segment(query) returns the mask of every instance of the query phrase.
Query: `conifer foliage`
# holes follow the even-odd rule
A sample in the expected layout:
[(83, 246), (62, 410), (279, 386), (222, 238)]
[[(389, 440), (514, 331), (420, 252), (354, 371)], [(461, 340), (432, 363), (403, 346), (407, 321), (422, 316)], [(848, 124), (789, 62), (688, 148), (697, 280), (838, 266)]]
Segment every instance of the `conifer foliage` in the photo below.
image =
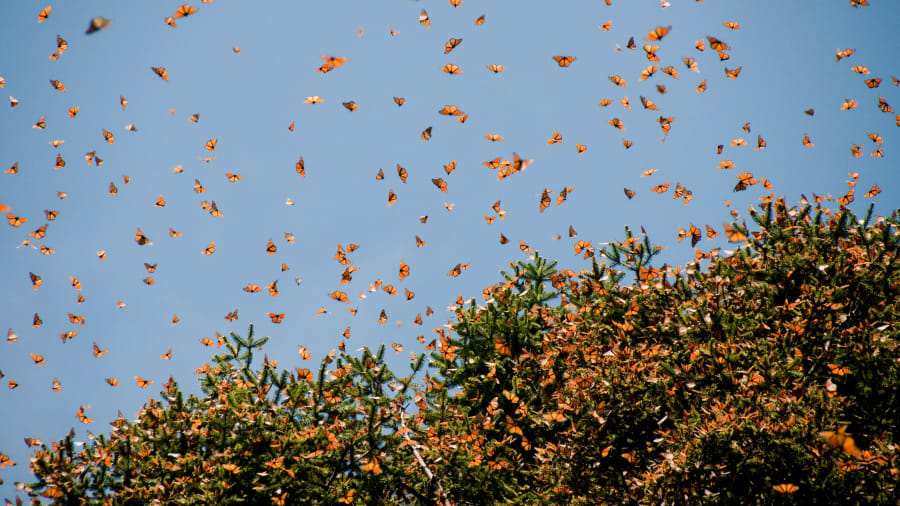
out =
[(110, 434), (76, 447), (73, 434), (49, 447), (39, 442), (31, 465), (38, 479), (20, 490), (57, 501), (253, 503), (538, 504), (895, 504), (900, 490), (900, 349), (900, 273), (898, 215), (859, 218), (845, 208), (834, 210), (809, 203), (790, 208), (779, 198), (751, 212), (753, 226), (731, 223), (729, 237), (739, 248), (728, 256), (706, 255), (683, 267), (651, 266), (660, 248), (626, 230), (626, 238), (598, 251), (603, 259), (580, 273), (556, 269), (556, 263), (535, 255), (533, 261), (511, 264), (501, 283), (484, 289), (484, 302), (460, 307), (452, 331), (437, 328), (438, 346), (427, 362), (419, 355), (407, 376), (395, 377), (382, 360), (384, 349), (326, 357), (317, 374), (304, 370), (281, 370), (267, 358), (254, 370), (253, 354), (267, 339), (231, 334), (224, 354), (203, 374), (203, 397), (185, 396), (173, 381), (130, 422), (120, 416)]

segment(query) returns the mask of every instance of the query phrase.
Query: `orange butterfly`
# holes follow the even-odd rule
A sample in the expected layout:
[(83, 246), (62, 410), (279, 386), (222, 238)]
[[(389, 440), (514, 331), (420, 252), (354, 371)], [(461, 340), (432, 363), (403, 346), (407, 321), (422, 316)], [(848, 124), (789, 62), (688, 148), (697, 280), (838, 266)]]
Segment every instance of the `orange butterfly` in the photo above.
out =
[(393, 97), (394, 102), (398, 105), (398, 107), (403, 105), (405, 102), (405, 98), (397, 97)]
[(152, 381), (154, 380), (149, 380), (142, 378), (138, 376), (134, 376), (138, 386), (141, 388), (145, 388), (154, 382)]
[(803, 141), (803, 145), (807, 147), (813, 147), (814, 145), (810, 140), (808, 135), (805, 134), (804, 137)]
[(557, 63), (559, 67), (567, 67), (577, 59), (573, 56), (553, 56), (553, 58)]
[(428, 28), (430, 28), (430, 21), (427, 13), (424, 8), (419, 16), (419, 20), (420, 24), (424, 25)]
[(279, 314), (271, 313), (267, 313), (267, 314), (270, 318), (272, 322), (276, 324), (280, 324), (282, 320), (282, 319), (287, 315), (283, 313)]
[(118, 386), (119, 384), (118, 380), (115, 378), (106, 378), (105, 381), (111, 386)]
[(608, 123), (612, 126), (621, 130), (625, 130), (624, 124), (621, 120), (617, 118), (612, 118), (614, 119), (608, 120)]
[(484, 137), (488, 140), (496, 142), (505, 140), (505, 139), (497, 134), (488, 134)]
[(167, 70), (163, 67), (151, 67), (152, 70), (161, 78), (165, 81), (168, 81), (168, 74)]
[(485, 15), (480, 15), (476, 20), (474, 24), (476, 26), (482, 25), (484, 23), (485, 19)]
[(799, 490), (799, 487), (789, 483), (784, 483), (777, 485), (773, 486), (773, 489), (777, 492), (783, 494), (791, 494)]
[(623, 87), (627, 86), (625, 79), (617, 75), (613, 75), (615, 76), (609, 76), (609, 80), (613, 83), (619, 86)]
[(446, 43), (444, 54), (448, 54), (450, 52), (462, 42), (462, 38), (458, 39), (452, 38)]
[(649, 32), (645, 39), (648, 40), (660, 40), (668, 34), (671, 29), (671, 25), (666, 27), (658, 27), (653, 30)]
[(456, 65), (454, 64), (447, 64), (443, 66), (442, 65), (441, 70), (452, 75), (453, 74), (460, 74), (464, 72)]
[(345, 108), (352, 112), (356, 111), (357, 110), (357, 106), (356, 102), (351, 100), (352, 101), (344, 102), (342, 103)]
[(202, 252), (202, 254), (209, 255), (213, 254), (215, 251), (215, 241), (212, 241)]
[(736, 79), (741, 71), (742, 67), (738, 67), (734, 69), (730, 69), (726, 68), (724, 69), (726, 76), (734, 80)]
[(37, 18), (37, 23), (41, 23), (47, 19), (52, 9), (52, 6), (49, 6), (44, 9), (40, 11)]
[(417, 247), (422, 247), (427, 244), (426, 242), (421, 239), (417, 234), (415, 237)]
[(547, 141), (547, 144), (550, 145), (557, 143), (561, 143), (562, 141), (562, 136), (555, 129), (552, 138)]
[(304, 103), (311, 104), (315, 104), (323, 102), (323, 99), (316, 95), (317, 96), (308, 96), (304, 101)]
[(197, 12), (198, 9), (187, 4), (184, 4), (177, 9), (173, 17), (175, 18), (179, 18), (191, 15)]
[(301, 157), (295, 165), (296, 172), (300, 174), (304, 179), (305, 177), (305, 163), (303, 157)]
[(340, 302), (349, 303), (349, 300), (346, 293), (340, 291), (336, 291), (331, 293), (328, 296), (335, 300)]
[(160, 357), (165, 359), (166, 360), (170, 360), (172, 356), (172, 350), (170, 347), (167, 352), (163, 354), (160, 355)]
[(421, 136), (421, 140), (425, 141), (430, 140), (432, 131), (432, 127), (430, 126), (429, 126), (422, 132)]
[(495, 73), (503, 72), (505, 68), (501, 65), (491, 64), (487, 66), (488, 70), (489, 70)]

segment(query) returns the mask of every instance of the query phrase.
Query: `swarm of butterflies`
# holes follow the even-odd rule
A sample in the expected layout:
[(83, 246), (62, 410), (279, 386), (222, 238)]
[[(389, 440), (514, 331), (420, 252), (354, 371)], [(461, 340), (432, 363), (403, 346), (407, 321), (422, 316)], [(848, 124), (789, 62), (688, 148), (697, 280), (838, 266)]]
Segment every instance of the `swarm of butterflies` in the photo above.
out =
[[(666, 25), (648, 27), (647, 32), (622, 38), (614, 49), (642, 61), (643, 69), (636, 75), (610, 72), (603, 84), (604, 93), (622, 95), (615, 98), (603, 98), (598, 104), (605, 128), (621, 137), (621, 150), (634, 149), (634, 139), (627, 138), (632, 120), (627, 112), (639, 108), (651, 114), (653, 128), (657, 129), (660, 141), (665, 142), (679, 125), (678, 117), (665, 114), (665, 101), (674, 99), (667, 96), (667, 80), (694, 79), (693, 94), (707, 93), (707, 87), (741, 79), (743, 66), (732, 63), (728, 33), (743, 29), (738, 21), (724, 20), (718, 26), (721, 33), (698, 36), (692, 47), (666, 48), (667, 36), (676, 28)], [(381, 292), (409, 303), (416, 298), (415, 287), (402, 283), (416, 267), (398, 257), (395, 270), (390, 279), (375, 279), (357, 296), (346, 287), (363, 267), (353, 262), (354, 252), (364, 246), (350, 242), (336, 245), (333, 257), (312, 260), (313, 265), (338, 264), (341, 270), (331, 287), (315, 287), (322, 305), (315, 316), (335, 312), (326, 308), (326, 304), (344, 305), (352, 320), (369, 294)], [(43, 327), (42, 312), (64, 313), (70, 325), (58, 333), (61, 342), (70, 346), (86, 346), (98, 362), (93, 368), (103, 368), (102, 361), (109, 350), (96, 341), (81, 343), (79, 338), (91, 316), (76, 309), (85, 299), (82, 283), (76, 275), (67, 275), (65, 279), (37, 270), (26, 270), (18, 274), (31, 285), (29, 291), (47, 290), (45, 280), (55, 291), (67, 284), (65, 296), (74, 302), (63, 307), (39, 307), (29, 319), (33, 330)], [(52, 245), (54, 222), (65, 209), (66, 190), (56, 191), (57, 204), (47, 203), (48, 208), (41, 216), (20, 212), (8, 200), (12, 197), (0, 191), (0, 209), (9, 225), (2, 233), (17, 235), (18, 247), (48, 256), (57, 254)], [(873, 96), (859, 99), (847, 98), (839, 105), (840, 110), (847, 111), (860, 107), (874, 107), (880, 112), (891, 116), (891, 122), (900, 128), (900, 116), (890, 104), (883, 89), (900, 86), (900, 79), (892, 75), (875, 76), (864, 63), (853, 61), (855, 48), (837, 48), (835, 56), (837, 64), (853, 63), (845, 70), (859, 75), (860, 93), (868, 92)], [(710, 146), (721, 160), (709, 170), (735, 171), (733, 185), (723, 191), (742, 192), (758, 185), (768, 191), (772, 189), (772, 180), (739, 168), (727, 155), (733, 150), (766, 150), (767, 139), (747, 122), (738, 126), (746, 136), (714, 141)], [(65, 139), (48, 140), (51, 163), (46, 167), (21, 170), (17, 161), (4, 170), (3, 178), (28, 177), (27, 172), (40, 170), (53, 171), (72, 170), (73, 164), (103, 167), (102, 149), (115, 149), (117, 133), (100, 125), (85, 125), (84, 128), (96, 128), (98, 146), (83, 146), (84, 162), (65, 159), (60, 149)], [(14, 391), (31, 381), (27, 373), (7, 374), (1, 369), (20, 357), (21, 351), (13, 348), (18, 341), (28, 341), (31, 330), (20, 332), (11, 327), (21, 325), (19, 315), (2, 314), (4, 320), (10, 320), (6, 348), (0, 355), (0, 377), (5, 380), (5, 390)], [(624, 203), (643, 194), (669, 194), (687, 207), (694, 197), (694, 189), (671, 179), (642, 187), (624, 187), (618, 196)], [(498, 181), (513, 177), (540, 161), (507, 149), (506, 154), (484, 161), (478, 170), (492, 171)], [(280, 275), (292, 269), (287, 263), (282, 263), (272, 282), (246, 283), (239, 269), (225, 275), (233, 278), (234, 291), (249, 294), (261, 293), (276, 299), (285, 285)], [(687, 238), (694, 248), (705, 236), (710, 240), (724, 232), (728, 240), (738, 242), (748, 239), (734, 227), (696, 226), (692, 223), (678, 229), (677, 242)], [(498, 62), (486, 61), (474, 67), (445, 61), (434, 65), (434, 73), (442, 72), (452, 79), (465, 79), (470, 73), (486, 71), (499, 80), (508, 68)], [(169, 15), (155, 21), (179, 30), (189, 29), (187, 18), (203, 15), (205, 9), (219, 8), (210, 0), (202, 0), (202, 4), (173, 6)], [(168, 230), (143, 230), (138, 225), (128, 231), (137, 247), (146, 248), (168, 241), (178, 241), (182, 234), (174, 223)], [(130, 29), (113, 19), (96, 16), (84, 19), (84, 33), (65, 35), (80, 44), (82, 37), (104, 37), (109, 31)], [(557, 188), (544, 187), (535, 197), (534, 206), (539, 215), (551, 207), (563, 205), (577, 188), (565, 185)], [(214, 218), (224, 217), (225, 213), (202, 185), (199, 174), (178, 184), (190, 187), (199, 200), (200, 208)], [(866, 133), (868, 141), (861, 144), (850, 143), (851, 157), (885, 157), (884, 138), (876, 131)], [(442, 163), (443, 173), (429, 179), (438, 192), (445, 195), (465, 185), (453, 181), (458, 162)], [(546, 54), (546, 66), (538, 72), (566, 72), (582, 63), (578, 56), (570, 54)], [(321, 63), (308, 71), (323, 74), (341, 71), (342, 67), (354, 64), (352, 56), (322, 55)], [(283, 232), (283, 241), (270, 239), (259, 246), (258, 257), (265, 259), (294, 244), (296, 237), (293, 232)], [(373, 185), (395, 176), (401, 185), (406, 184), (411, 170), (398, 163), (394, 167), (372, 171)], [(153, 384), (155, 380), (138, 375), (127, 378), (110, 375), (104, 378), (106, 388), (125, 387), (125, 382), (141, 390)], [(463, 125), (475, 111), (462, 111), (462, 105), (447, 104), (431, 113)], [(80, 107), (74, 104), (53, 120), (44, 115), (34, 119), (33, 129), (44, 130), (52, 121), (79, 120)], [(812, 195), (817, 202), (829, 198), (842, 206), (854, 201), (859, 172), (851, 172), (845, 194), (836, 197)], [(167, 83), (177, 77), (159, 63), (147, 64), (141, 79), (157, 79)], [(484, 222), (489, 225), (506, 218), (508, 211), (502, 207), (502, 198), (485, 208)], [(50, 93), (69, 93), (67, 76), (50, 76), (41, 84)], [(461, 259), (442, 268), (441, 275), (452, 278), (460, 276), (471, 267), (471, 260)], [(210, 165), (215, 161), (218, 137), (210, 137), (196, 148), (206, 150), (200, 160)], [(563, 149), (567, 136), (550, 126), (547, 130), (546, 148)], [(416, 6), (409, 16), (417, 19), (420, 30), (432, 30), (432, 19), (426, 9)], [(139, 280), (149, 288), (155, 285), (156, 263), (144, 262)], [(574, 240), (574, 253), (587, 259), (595, 254), (595, 244), (586, 240)], [(51, 5), (34, 13), (36, 26), (52, 25), (55, 13)], [(56, 50), (48, 57), (56, 62), (64, 57), (70, 43), (61, 35), (55, 35)], [(410, 233), (408, 249), (413, 251), (427, 246), (422, 227)], [(2, 452), (11, 452), (9, 438), (0, 439), (0, 469), (14, 465), (13, 458)], [(115, 196), (132, 182), (128, 175), (108, 183), (106, 195)], [(327, 96), (310, 95), (297, 100), (307, 107), (329, 107)], [(490, 30), (490, 17), (473, 13), (467, 22), (480, 30)], [(465, 43), (463, 39), (450, 36), (439, 51), (448, 56)], [(384, 206), (393, 207), (400, 198), (393, 188), (381, 186)], [(272, 311), (262, 314), (275, 326), (294, 316), (289, 312)], [(216, 331), (215, 337), (197, 338), (199, 346), (214, 348), (224, 344), (224, 337)], [(307, 177), (307, 163), (301, 155), (290, 168), (301, 181)], [(501, 146), (507, 140), (496, 131), (478, 133), (478, 137)], [(9, 81), (0, 76), (0, 87), (12, 91), (37, 84)], [(387, 96), (383, 98), (398, 108), (419, 107), (400, 96)], [(91, 406), (83, 403), (73, 416), (82, 424), (95, 422), (85, 412)], [(435, 340), (427, 340), (423, 331), (417, 338), (419, 351), (435, 350)], [(435, 314), (428, 304), (412, 320), (412, 325), (423, 326), (423, 319)], [(335, 108), (354, 113), (365, 104), (348, 99)], [(794, 139), (780, 140), (812, 148), (816, 145), (807, 133)], [(25, 351), (35, 367), (51, 367), (40, 353)], [(429, 142), (436, 133), (431, 125), (424, 127), (415, 142)], [(146, 203), (146, 211), (167, 206), (167, 197), (161, 193), (155, 201)], [(377, 36), (395, 38), (403, 35), (392, 26), (379, 28)], [(194, 252), (198, 255), (216, 255), (216, 239)], [(349, 324), (340, 334), (337, 348), (344, 351), (351, 334)], [(223, 178), (232, 184), (240, 184), (244, 174), (226, 171)], [(65, 381), (55, 378), (46, 388), (55, 393), (63, 391)], [(383, 325), (389, 318), (385, 308), (378, 308), (374, 325)], [(701, 75), (701, 60), (709, 60), (704, 66), (718, 64), (722, 70)], [(867, 198), (876, 197), (882, 190), (876, 183), (861, 193)], [(239, 320), (239, 307), (222, 315), (228, 324)], [(798, 490), (796, 486), (786, 483), (775, 486), (778, 492), (789, 494)], [(98, 250), (92, 260), (102, 266), (108, 256), (107, 250)], [(9, 96), (11, 115), (22, 110), (19, 99)], [(298, 343), (298, 354), (305, 360), (312, 359), (309, 349)], [(614, 21), (610, 20), (596, 27), (601, 32), (613, 32)], [(697, 249), (696, 258), (710, 258), (719, 253), (718, 249), (706, 252)], [(124, 93), (115, 98), (123, 111), (127, 111), (129, 102)], [(237, 46), (225, 47), (238, 58), (250, 56)], [(464, 0), (448, 0), (453, 9), (465, 10)], [(848, 0), (853, 8), (869, 6), (868, 0)], [(575, 152), (580, 155), (588, 150), (588, 145), (574, 142)], [(524, 241), (518, 240), (519, 250), (527, 253), (535, 250)], [(817, 112), (812, 108), (798, 108), (798, 113), (813, 117)], [(184, 177), (189, 170), (178, 164), (171, 171)], [(639, 178), (653, 177), (660, 169), (646, 169)], [(272, 127), (294, 132), (296, 122)], [(200, 113), (193, 113), (185, 119), (191, 123), (200, 123)], [(159, 357), (169, 361), (174, 353), (169, 346)], [(132, 122), (124, 127), (129, 135), (140, 132)], [(500, 245), (511, 244), (510, 238), (498, 231)], [(20, 266), (15, 262), (4, 262), (2, 269), (13, 270)], [(521, 152), (536, 152), (539, 146), (521, 146)], [(571, 224), (566, 233), (571, 239), (579, 235)], [(303, 279), (292, 275), (286, 280), (300, 286)], [(167, 324), (176, 325), (182, 320), (173, 313)], [(399, 354), (403, 349), (403, 343), (392, 342), (392, 348)], [(120, 309), (127, 307), (122, 300), (108, 301)], [(682, 51), (677, 58), (661, 48)], [(427, 225), (430, 217), (424, 215), (419, 218), (420, 225)], [(444, 203), (445, 210), (452, 213), (455, 203)], [(309, 369), (296, 369), (301, 376), (310, 375)], [(455, 302), (458, 307), (466, 303), (460, 294)], [(357, 37), (373, 36), (359, 28)], [(662, 0), (659, 7), (665, 9), (671, 6), (670, 2)], [(6, 156), (13, 156), (11, 146), (3, 150)], [(629, 87), (643, 90), (628, 96)], [(7, 405), (12, 401), (0, 397), (0, 403)], [(73, 258), (73, 273), (80, 267)], [(208, 371), (208, 364), (194, 372)], [(731, 210), (733, 217), (738, 220), (739, 212)], [(293, 199), (287, 199), (286, 206), (294, 205)], [(428, 301), (440, 307), (443, 301)], [(13, 455), (24, 455), (17, 447)], [(19, 415), (28, 416), (27, 409)], [(614, 0), (604, 0), (607, 6)], [(62, 211), (49, 208), (58, 206)]]

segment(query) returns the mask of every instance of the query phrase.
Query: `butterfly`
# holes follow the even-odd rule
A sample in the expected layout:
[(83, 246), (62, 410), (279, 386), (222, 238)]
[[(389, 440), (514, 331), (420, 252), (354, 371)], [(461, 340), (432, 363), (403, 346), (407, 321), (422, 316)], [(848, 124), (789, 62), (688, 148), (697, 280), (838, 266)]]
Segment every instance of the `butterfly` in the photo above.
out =
[(809, 136), (806, 134), (804, 134), (803, 143), (804, 146), (809, 147), (813, 147), (814, 145), (810, 140)]
[(106, 19), (102, 17), (94, 17), (90, 22), (88, 29), (86, 31), (87, 34), (90, 34), (105, 28), (112, 24), (112, 20)]
[(612, 126), (621, 130), (625, 130), (624, 124), (620, 119), (616, 118), (613, 118), (607, 121)]
[(174, 325), (181, 321), (180, 320), (175, 313), (174, 313), (171, 322), (172, 325)]
[(52, 9), (52, 6), (49, 6), (44, 9), (40, 11), (37, 18), (37, 23), (41, 23), (47, 19)]
[(738, 76), (741, 71), (742, 67), (738, 67), (734, 69), (728, 69), (727, 66), (724, 70), (727, 77), (731, 78), (733, 80), (737, 79)]
[(154, 73), (155, 73), (161, 78), (165, 81), (168, 81), (168, 71), (163, 67), (151, 67)]
[(454, 105), (445, 105), (442, 109), (437, 112), (443, 115), (449, 115), (458, 116), (464, 114)]
[(773, 486), (773, 489), (777, 492), (783, 494), (790, 494), (796, 492), (800, 488), (790, 483), (784, 483), (777, 485)]
[(583, 144), (576, 143), (576, 149), (578, 153), (578, 154), (582, 154), (586, 149), (586, 145), (581, 145)]
[(57, 80), (50, 80), (52, 87), (62, 92), (66, 92), (67, 91), (62, 82)]
[(550, 145), (557, 143), (561, 143), (562, 141), (562, 136), (555, 129), (552, 138), (547, 141), (547, 144)]
[(495, 64), (491, 64), (487, 66), (488, 70), (489, 70), (495, 73), (499, 73), (504, 71), (504, 66)]
[(749, 186), (754, 185), (759, 183), (753, 177), (752, 173), (747, 172), (743, 172), (735, 176), (740, 180), (735, 186), (733, 190), (736, 192), (745, 190)]
[(660, 40), (668, 34), (671, 29), (671, 25), (666, 27), (658, 27), (648, 33), (648, 35), (644, 38), (647, 40)]
[(428, 28), (430, 28), (430, 20), (427, 13), (423, 8), (419, 17), (419, 23), (426, 26)]
[(659, 66), (657, 65), (651, 65), (644, 69), (641, 73), (639, 80), (640, 81), (646, 80), (650, 77), (658, 70)]
[(304, 360), (308, 360), (312, 357), (311, 356), (309, 352), (304, 346), (300, 345), (298, 345), (299, 350), (298, 351), (301, 356)]
[(625, 79), (617, 75), (613, 75), (615, 76), (609, 76), (609, 80), (613, 83), (619, 86), (623, 87), (627, 86)]
[(457, 164), (457, 161), (453, 160), (450, 164), (442, 166), (447, 174), (448, 174), (452, 173), (455, 169)]
[(340, 302), (349, 303), (349, 297), (348, 299), (346, 292), (337, 291), (330, 293), (328, 296), (335, 300)]
[(425, 141), (430, 140), (432, 131), (432, 126), (428, 126), (421, 134), (421, 140)]
[(283, 313), (279, 314), (271, 313), (267, 313), (267, 314), (270, 318), (272, 322), (273, 323), (278, 324), (282, 322), (282, 319), (287, 315)]
[(111, 386), (117, 386), (119, 385), (119, 381), (115, 378), (106, 378), (105, 381)]
[(237, 319), (238, 319), (238, 312), (236, 308), (235, 310), (226, 314), (224, 318), (227, 322), (231, 322)]
[(273, 243), (271, 239), (269, 239), (267, 245), (266, 250), (267, 254), (271, 256), (277, 252), (277, 248), (275, 244)]
[(446, 44), (445, 45), (445, 49), (444, 54), (448, 54), (450, 52), (455, 48), (462, 42), (462, 41), (461, 37), (460, 39), (450, 38)]
[(406, 101), (405, 98), (398, 97), (394, 96), (396, 97), (393, 97), (394, 102), (398, 105), (398, 107), (403, 105), (405, 102)]
[(427, 244), (424, 240), (422, 240), (417, 234), (415, 237), (417, 247), (422, 247)]
[(434, 185), (442, 191), (442, 192), (447, 193), (447, 183), (441, 178), (433, 178), (432, 181)]
[(187, 4), (184, 4), (178, 8), (172, 18), (180, 18), (188, 16), (196, 13), (198, 9)]
[(397, 167), (397, 171), (398, 175), (401, 180), (401, 182), (405, 184), (407, 180), (408, 176), (408, 174), (407, 170), (398, 164)]
[(172, 350), (170, 347), (167, 352), (163, 354), (160, 355), (160, 357), (166, 360), (170, 360), (172, 356)]
[(486, 139), (495, 142), (502, 141), (505, 139), (497, 134), (488, 134), (484, 136)]
[(482, 25), (484, 23), (485, 19), (485, 15), (480, 15), (476, 20), (474, 24), (476, 26)]
[(553, 58), (557, 63), (559, 67), (567, 67), (577, 59), (573, 56), (553, 56)]
[(454, 74), (460, 74), (464, 72), (456, 65), (454, 64), (447, 64), (443, 66), (440, 69), (446, 73), (453, 75)]
[(344, 102), (342, 103), (345, 108), (352, 112), (356, 111), (357, 110), (357, 106), (356, 102), (351, 100), (352, 101)]
[(149, 380), (142, 378), (138, 376), (134, 376), (135, 379), (137, 384), (140, 388), (145, 388), (154, 382), (152, 381), (154, 380)]
[(44, 361), (44, 357), (41, 355), (36, 355), (35, 353), (31, 353), (30, 355), (35, 364), (39, 366), (43, 365)]
[(323, 99), (316, 95), (317, 96), (308, 96), (304, 101), (304, 103), (311, 104), (315, 104), (323, 102)]
[(298, 161), (295, 166), (296, 170), (296, 172), (302, 176), (304, 179), (305, 177), (305, 163), (303, 157), (301, 157)]
[(215, 251), (215, 241), (212, 241), (202, 252), (202, 254), (209, 255), (213, 254)]

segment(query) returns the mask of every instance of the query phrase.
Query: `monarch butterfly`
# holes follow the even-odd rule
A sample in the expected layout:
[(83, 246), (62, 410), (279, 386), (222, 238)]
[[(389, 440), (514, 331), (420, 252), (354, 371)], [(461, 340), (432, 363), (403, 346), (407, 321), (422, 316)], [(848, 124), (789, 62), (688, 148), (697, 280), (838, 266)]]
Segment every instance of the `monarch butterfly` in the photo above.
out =
[(180, 18), (188, 16), (196, 13), (198, 9), (187, 4), (184, 4), (178, 8), (172, 18)]
[(49, 6), (44, 9), (40, 11), (37, 18), (37, 23), (41, 23), (47, 19), (52, 9), (52, 6)]
[(814, 145), (810, 140), (808, 135), (806, 134), (804, 134), (803, 143), (804, 146), (809, 147), (813, 147)]
[(541, 199), (539, 205), (540, 212), (543, 212), (550, 204), (550, 193), (552, 193), (551, 189), (546, 189), (542, 192)]
[(677, 69), (676, 69), (672, 66), (669, 66), (659, 69), (664, 73), (672, 77), (672, 78), (676, 79), (678, 78), (677, 73)]
[(283, 321), (281, 320), (287, 315), (284, 313), (279, 314), (271, 313), (267, 313), (267, 314), (270, 318), (272, 322), (272, 323), (279, 324)]
[(277, 252), (277, 248), (275, 244), (273, 243), (271, 239), (269, 239), (267, 245), (266, 250), (267, 254), (271, 256)]
[(445, 105), (442, 109), (437, 112), (443, 115), (449, 115), (458, 116), (464, 114), (454, 105)]
[(501, 141), (505, 140), (505, 139), (497, 134), (488, 134), (484, 137), (488, 140), (495, 142)]
[(32, 128), (37, 129), (44, 129), (46, 126), (45, 116), (42, 116), (33, 126)]
[(379, 316), (377, 323), (377, 325), (381, 325), (387, 321), (387, 317), (386, 313), (384, 309), (382, 309)]
[(66, 92), (67, 91), (62, 82), (57, 80), (50, 80), (52, 87), (62, 92)]
[(605, 31), (609, 31), (611, 28), (611, 19), (609, 22), (608, 20), (605, 24), (598, 26), (599, 29)]
[(884, 112), (891, 113), (894, 111), (891, 106), (887, 103), (883, 97), (879, 97), (879, 102), (878, 106), (881, 111)]
[(489, 70), (495, 73), (499, 73), (504, 71), (504, 66), (495, 64), (491, 64), (487, 66), (488, 70)]
[(311, 104), (315, 104), (323, 102), (323, 98), (322, 100), (319, 96), (308, 96), (304, 101), (304, 103)]
[(608, 77), (611, 82), (619, 86), (623, 87), (627, 86), (625, 79), (617, 75), (613, 75), (615, 76), (610, 76)]
[(442, 65), (441, 70), (452, 75), (453, 74), (460, 74), (464, 72), (456, 65), (454, 64), (447, 64), (443, 66)]
[(215, 251), (215, 241), (212, 241), (202, 252), (202, 254), (209, 255), (213, 254)]
[(424, 8), (419, 16), (419, 20), (420, 24), (424, 25), (428, 28), (430, 28), (430, 21), (427, 13)]
[(727, 77), (732, 78), (730, 79), (735, 80), (738, 76), (741, 71), (742, 67), (738, 67), (734, 69), (728, 69), (727, 66), (724, 70)]
[(394, 102), (398, 105), (398, 107), (403, 105), (405, 102), (406, 101), (405, 98), (394, 96), (396, 97), (393, 97)]
[(607, 121), (612, 126), (621, 130), (625, 130), (624, 124), (621, 120), (617, 118), (614, 118)]
[(858, 104), (855, 100), (849, 99), (845, 99), (841, 107), (841, 110), (847, 110), (855, 108)]
[(640, 100), (642, 104), (645, 109), (654, 110), (658, 110), (657, 106), (655, 105), (653, 101), (650, 100), (645, 98), (644, 96), (640, 96)]
[(881, 193), (882, 189), (877, 185), (873, 185), (871, 188), (864, 196), (868, 198), (872, 198)]
[(462, 38), (458, 39), (452, 38), (448, 40), (448, 41), (445, 45), (445, 49), (444, 54), (448, 54), (450, 52), (462, 42)]
[(447, 165), (442, 166), (447, 174), (451, 173), (455, 170), (457, 163), (456, 159)]
[(168, 74), (167, 70), (163, 67), (151, 67), (152, 70), (161, 78), (165, 81), (168, 81)]
[(331, 293), (328, 296), (335, 300), (340, 302), (349, 303), (349, 300), (346, 293), (340, 291), (336, 291)]
[(118, 386), (119, 384), (118, 380), (115, 378), (106, 378), (105, 381), (111, 386)]
[(449, 2), (453, 7), (457, 7), (461, 5), (463, 2), (463, 0), (449, 0)]
[[(278, 280), (275, 280), (268, 285), (267, 284), (267, 289), (270, 296), (275, 297), (277, 298), (278, 294), (277, 284)], [(235, 311), (235, 319), (236, 317), (236, 309)]]
[(173, 325), (177, 324), (180, 320), (177, 316), (177, 314), (173, 314), (172, 321), (171, 319), (171, 324)]
[(482, 15), (478, 17), (474, 23), (475, 26), (478, 26), (483, 24), (485, 20), (485, 15)]
[(642, 49), (645, 51), (648, 61), (655, 62), (659, 62), (659, 59), (655, 53), (659, 48), (660, 46), (645, 44)]
[(550, 145), (557, 143), (561, 143), (562, 141), (562, 136), (555, 129), (552, 138), (547, 141), (547, 144)]
[(582, 154), (586, 149), (586, 145), (581, 145), (583, 144), (576, 143), (576, 149), (578, 153), (578, 154)]
[(422, 133), (420, 137), (424, 141), (430, 140), (432, 131), (432, 126), (428, 126)]
[(62, 155), (57, 155), (55, 164), (54, 169), (58, 169), (63, 168), (66, 166), (66, 162), (64, 160), (61, 156)]
[(841, 427), (836, 431), (828, 431), (820, 432), (819, 434), (830, 447), (843, 450), (845, 452), (852, 455), (857, 455), (860, 451), (856, 446), (853, 438), (846, 434), (846, 427)]
[(660, 194), (665, 193), (670, 185), (670, 183), (664, 183), (666, 184), (661, 184), (654, 187), (650, 190)]
[(754, 185), (759, 183), (753, 177), (752, 173), (747, 172), (743, 172), (735, 176), (740, 180), (735, 186), (733, 190), (736, 192), (745, 190), (749, 186)]
[(574, 191), (574, 187), (564, 187), (559, 193), (556, 204), (558, 206), (562, 204), (567, 198), (568, 194)]
[(152, 243), (148, 237), (143, 234), (141, 230), (137, 228), (135, 240), (139, 245), (144, 245), (151, 244), (152, 246)]
[(138, 376), (134, 376), (135, 379), (137, 384), (140, 388), (145, 388), (154, 382), (152, 381), (154, 380), (150, 380), (142, 378)]
[(392, 285), (385, 285), (381, 287), (384, 291), (390, 295), (397, 295), (398, 293), (397, 289)]
[(577, 59), (573, 56), (553, 56), (553, 58), (557, 63), (559, 67), (567, 67)]
[(649, 32), (645, 39), (648, 40), (660, 40), (668, 34), (671, 29), (671, 25), (666, 27), (657, 27)]
[(873, 78), (875, 79), (871, 79), (865, 80), (866, 85), (871, 89), (872, 88), (877, 88), (882, 80), (879, 78)]
[(642, 71), (638, 81), (646, 80), (650, 77), (658, 70), (659, 66), (657, 65), (650, 65)]
[(773, 489), (777, 492), (783, 494), (791, 494), (799, 490), (799, 487), (789, 483), (784, 483), (777, 485), (773, 486)]
[(170, 347), (167, 352), (163, 354), (160, 355), (160, 357), (166, 360), (170, 360), (172, 356), (172, 350)]
[(37, 355), (33, 353), (30, 354), (30, 355), (35, 364), (39, 366), (43, 365), (44, 361), (44, 357), (41, 355)]
[(352, 101), (344, 102), (342, 103), (345, 108), (352, 112), (356, 111), (357, 110), (357, 106), (356, 102), (351, 100)]

